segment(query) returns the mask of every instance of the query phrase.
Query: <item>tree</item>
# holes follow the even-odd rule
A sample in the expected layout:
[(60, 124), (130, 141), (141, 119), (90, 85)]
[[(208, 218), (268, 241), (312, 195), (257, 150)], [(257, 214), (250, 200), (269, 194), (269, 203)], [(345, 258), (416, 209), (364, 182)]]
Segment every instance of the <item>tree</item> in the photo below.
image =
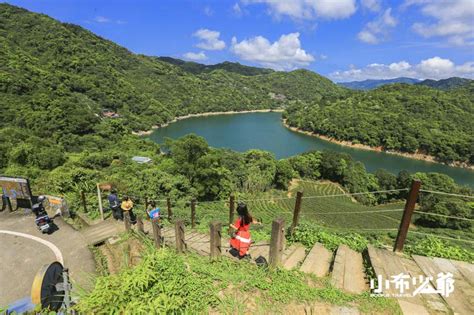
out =
[(186, 176), (193, 185), (196, 174), (196, 170), (197, 162), (201, 157), (205, 155), (209, 152), (209, 148), (207, 143), (204, 138), (198, 136), (194, 134), (190, 134), (176, 140), (172, 141), (169, 145), (172, 159), (174, 160), (178, 168), (177, 171), (182, 174)]
[(274, 182), (277, 189), (287, 190), (289, 182), (294, 178), (296, 174), (292, 167), (290, 162), (287, 160), (280, 160), (276, 162), (276, 169)]
[[(397, 177), (384, 169), (379, 169), (375, 172), (375, 176), (376, 178), (378, 183), (379, 189), (384, 190), (393, 190), (397, 189)], [(379, 203), (380, 202), (381, 203), (394, 199), (398, 196), (398, 192), (392, 192), (390, 193), (382, 193), (377, 195)]]

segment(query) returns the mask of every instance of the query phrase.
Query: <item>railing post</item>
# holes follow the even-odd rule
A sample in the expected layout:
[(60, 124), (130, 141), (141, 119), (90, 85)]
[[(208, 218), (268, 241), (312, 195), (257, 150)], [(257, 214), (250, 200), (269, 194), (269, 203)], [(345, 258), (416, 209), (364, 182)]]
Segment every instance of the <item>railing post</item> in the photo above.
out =
[(167, 201), (167, 206), (168, 216), (168, 220), (171, 221), (172, 219), (172, 213), (171, 200), (168, 196)]
[(222, 225), (219, 221), (214, 221), (210, 223), (210, 256), (211, 260), (214, 260), (219, 258), (221, 254), (221, 235)]
[[(235, 208), (235, 197), (234, 195), (230, 195), (229, 202), (229, 224), (233, 224)], [(230, 226), (229, 226), (228, 230), (229, 236), (232, 232), (232, 228), (231, 230)]]
[(418, 196), (419, 191), (422, 183), (418, 180), (413, 180), (411, 186), (405, 206), (403, 215), (400, 224), (395, 244), (394, 249), (395, 252), (402, 252), (404, 245), (407, 235), (412, 216)]
[(272, 229), (270, 246), (269, 255), (269, 265), (273, 268), (277, 267), (280, 265), (284, 248), (284, 219), (277, 219), (272, 222)]
[(128, 233), (131, 229), (131, 220), (129, 211), (123, 211), (123, 215), (125, 227), (125, 229)]
[(191, 202), (191, 226), (194, 230), (195, 226), (195, 212), (196, 200), (194, 197)]
[(186, 247), (185, 238), (184, 228), (184, 224), (183, 220), (177, 220), (175, 224), (175, 229), (176, 245), (176, 249), (178, 253), (184, 253)]
[(137, 229), (139, 233), (145, 234), (143, 221), (141, 217), (139, 216), (138, 215), (136, 219), (137, 221)]
[(152, 221), (152, 225), (154, 242), (156, 248), (160, 249), (161, 247), (161, 228), (159, 224), (159, 220), (158, 218), (154, 218)]
[(81, 190), (81, 197), (83, 208), (85, 213), (87, 213), (87, 208), (86, 197), (85, 192)]
[(301, 207), (302, 202), (303, 192), (299, 191), (297, 193), (294, 210), (293, 214), (293, 218), (292, 223), (290, 230), (290, 234), (293, 235), (294, 231), (298, 224)]
[(104, 221), (104, 214), (102, 202), (102, 198), (100, 185), (101, 184), (97, 183), (97, 187), (98, 203), (100, 213), (101, 217), (101, 220)]

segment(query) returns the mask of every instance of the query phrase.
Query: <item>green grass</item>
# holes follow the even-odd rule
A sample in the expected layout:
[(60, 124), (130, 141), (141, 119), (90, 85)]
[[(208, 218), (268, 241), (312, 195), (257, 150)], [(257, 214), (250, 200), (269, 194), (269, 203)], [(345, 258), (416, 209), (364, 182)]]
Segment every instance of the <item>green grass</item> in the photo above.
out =
[(355, 295), (345, 293), (331, 286), (327, 278), (317, 278), (295, 271), (265, 269), (246, 263), (238, 262), (228, 259), (223, 259), (211, 263), (208, 258), (192, 254), (180, 255), (169, 249), (155, 250), (148, 240), (144, 240), (147, 244), (142, 260), (136, 267), (124, 269), (119, 274), (99, 276), (93, 290), (83, 295), (75, 308), (81, 313), (109, 314), (114, 313), (206, 313), (212, 310), (228, 313), (242, 312), (283, 313), (288, 304), (308, 304), (319, 302), (334, 305), (348, 305), (358, 307), (365, 312), (374, 313), (386, 312), (390, 314), (400, 312), (395, 301), (381, 298), (372, 298), (365, 294)]

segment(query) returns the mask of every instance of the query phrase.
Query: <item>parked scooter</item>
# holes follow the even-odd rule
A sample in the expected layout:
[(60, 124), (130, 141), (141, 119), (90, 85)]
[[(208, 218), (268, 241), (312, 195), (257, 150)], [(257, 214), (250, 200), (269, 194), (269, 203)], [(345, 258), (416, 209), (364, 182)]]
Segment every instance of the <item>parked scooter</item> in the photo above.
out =
[(37, 203), (33, 205), (32, 210), (36, 217), (35, 219), (35, 223), (40, 231), (43, 233), (47, 233), (48, 234), (52, 233), (55, 229), (54, 228), (55, 226), (53, 221), (49, 216), (46, 211), (43, 205), (45, 198), (44, 196), (39, 196), (37, 200), (38, 201)]

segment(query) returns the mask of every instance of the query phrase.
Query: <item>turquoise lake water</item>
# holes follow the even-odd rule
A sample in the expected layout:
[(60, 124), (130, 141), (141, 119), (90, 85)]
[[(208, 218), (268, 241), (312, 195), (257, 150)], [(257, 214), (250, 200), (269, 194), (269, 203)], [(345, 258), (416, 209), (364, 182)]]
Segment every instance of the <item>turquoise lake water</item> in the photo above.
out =
[(387, 153), (364, 150), (347, 147), (336, 144), (314, 137), (292, 131), (285, 127), (281, 121), (281, 113), (249, 113), (245, 114), (224, 115), (201, 117), (195, 117), (179, 121), (168, 126), (154, 131), (149, 138), (158, 143), (163, 143), (166, 136), (175, 139), (190, 133), (194, 133), (205, 138), (212, 147), (221, 147), (243, 152), (250, 149), (260, 149), (273, 152), (277, 159), (284, 158), (312, 150), (332, 150), (350, 154), (354, 160), (363, 162), (368, 171), (373, 172), (379, 168), (383, 168), (395, 174), (402, 170), (406, 170), (411, 173), (418, 172), (437, 172), (446, 174), (453, 178), (457, 183), (474, 187), (474, 171), (440, 164), (411, 159)]

